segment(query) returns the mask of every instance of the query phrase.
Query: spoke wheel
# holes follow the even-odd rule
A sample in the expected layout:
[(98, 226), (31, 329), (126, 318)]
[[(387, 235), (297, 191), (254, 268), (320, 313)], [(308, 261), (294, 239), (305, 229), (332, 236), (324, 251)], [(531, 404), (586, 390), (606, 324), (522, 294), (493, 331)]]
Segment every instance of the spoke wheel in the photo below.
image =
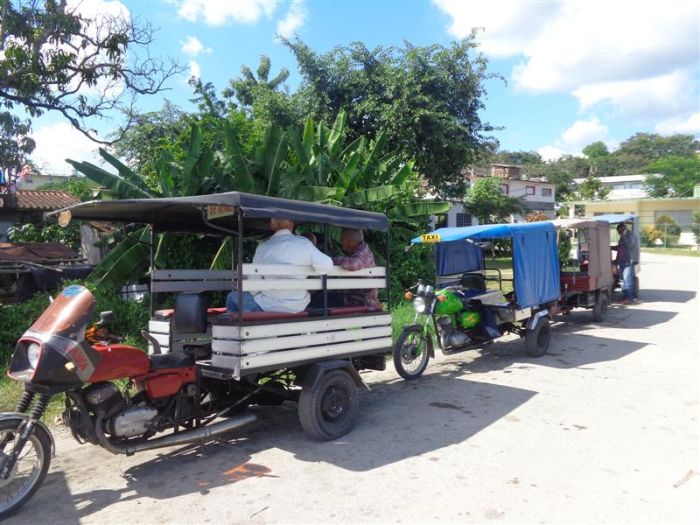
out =
[(421, 376), (427, 367), (430, 356), (432, 352), (432, 342), (429, 336), (424, 335), (420, 327), (414, 326), (403, 330), (401, 334), (397, 340), (393, 350), (393, 357), (395, 367), (400, 376), (407, 380), (415, 379)]
[[(0, 519), (3, 519), (13, 513), (28, 501), (41, 484), (49, 468), (51, 456), (51, 441), (50, 437), (43, 428), (37, 425), (24, 446), (7, 480), (0, 480)], [(0, 465), (11, 453), (18, 435), (17, 430), (24, 420), (17, 418), (0, 421), (0, 441), (4, 441), (7, 437), (7, 442), (0, 454)]]

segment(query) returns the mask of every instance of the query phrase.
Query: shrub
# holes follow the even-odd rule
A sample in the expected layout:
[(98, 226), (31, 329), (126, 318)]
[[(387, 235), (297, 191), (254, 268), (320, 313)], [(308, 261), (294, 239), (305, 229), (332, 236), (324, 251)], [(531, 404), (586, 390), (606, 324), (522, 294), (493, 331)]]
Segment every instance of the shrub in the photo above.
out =
[[(99, 312), (110, 310), (114, 312), (115, 320), (110, 327), (110, 331), (126, 338), (129, 343), (145, 348), (145, 342), (140, 335), (140, 330), (147, 327), (149, 316), (148, 306), (144, 304), (122, 300), (118, 295), (100, 290), (90, 285), (86, 285), (95, 295), (96, 302), (91, 323), (99, 319)], [(49, 305), (49, 294), (41, 293), (22, 303), (0, 306), (0, 370), (6, 369), (17, 340), (31, 325)]]
[(680, 238), (681, 228), (669, 215), (661, 215), (656, 220), (656, 229), (662, 233), (662, 237), (665, 241), (665, 246), (671, 246), (677, 244)]
[(654, 225), (645, 225), (640, 232), (641, 242), (644, 246), (649, 247), (656, 246), (656, 241), (660, 239), (663, 240), (663, 232), (658, 230)]
[(690, 228), (694, 235), (695, 241), (696, 244), (700, 244), (700, 212), (694, 212), (693, 215), (693, 224), (691, 224)]

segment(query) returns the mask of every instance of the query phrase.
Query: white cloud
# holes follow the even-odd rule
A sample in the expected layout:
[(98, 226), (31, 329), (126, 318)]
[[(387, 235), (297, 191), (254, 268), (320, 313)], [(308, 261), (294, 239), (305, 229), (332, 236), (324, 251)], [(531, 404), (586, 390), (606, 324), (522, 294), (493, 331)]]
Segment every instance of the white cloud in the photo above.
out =
[(72, 166), (65, 162), (66, 157), (78, 161), (86, 161), (99, 164), (101, 158), (97, 152), (99, 146), (67, 123), (61, 122), (55, 124), (40, 126), (31, 134), (36, 143), (36, 148), (30, 157), (42, 172), (49, 174), (70, 174), (73, 170)]
[(545, 146), (536, 150), (545, 161), (553, 161), (558, 159), (567, 153), (561, 149), (557, 148), (553, 146)]
[(305, 22), (307, 14), (307, 9), (303, 0), (292, 0), (289, 9), (285, 18), (279, 21), (277, 25), (277, 33), (283, 37), (287, 38), (291, 38), (294, 34)]
[(188, 62), (189, 72), (188, 76), (188, 80), (193, 77), (197, 79), (201, 78), (201, 68), (197, 61), (193, 60), (189, 60)]
[(665, 134), (665, 135), (677, 133), (690, 134), (700, 134), (700, 111), (692, 114), (686, 119), (681, 118), (675, 119), (669, 119), (658, 123), (655, 127), (655, 131), (661, 134)]
[(193, 36), (188, 36), (186, 40), (182, 44), (181, 51), (185, 54), (189, 56), (194, 57), (202, 53), (211, 53), (211, 48), (206, 48), (200, 40)]
[(563, 131), (560, 137), (555, 141), (553, 145), (547, 145), (537, 150), (540, 155), (546, 160), (555, 160), (560, 157), (567, 154), (581, 156), (583, 148), (594, 142), (601, 141), (605, 142), (609, 149), (616, 147), (616, 142), (607, 139), (608, 135), (608, 129), (606, 125), (600, 122), (599, 118), (595, 117), (589, 120), (580, 120), (573, 123), (570, 127)]
[(254, 23), (264, 16), (268, 18), (272, 16), (278, 4), (278, 0), (179, 0), (175, 2), (178, 7), (178, 16), (192, 22), (196, 22), (201, 19), (206, 25), (213, 26), (225, 25), (231, 21), (238, 23)]
[[(681, 0), (670, 2), (620, 0), (611, 2), (572, 0), (545, 2), (506, 0), (481, 0), (466, 2), (458, 0), (434, 0), (435, 5), (452, 18), (449, 33), (460, 38), (468, 35), (472, 27), (484, 26), (485, 31), (478, 37), (486, 54), (496, 57), (522, 57), (522, 61), (512, 70), (515, 88), (537, 93), (554, 92), (574, 92), (585, 108), (601, 102), (612, 103), (631, 116), (647, 117), (649, 112), (673, 116), (688, 110), (686, 106), (662, 95), (678, 91), (676, 85), (681, 84), (682, 92), (697, 95), (698, 86), (697, 69), (700, 58), (700, 4), (694, 0)], [(651, 84), (657, 89), (659, 95), (647, 96), (637, 108), (626, 93), (636, 96)], [(607, 95), (608, 87), (613, 93)]]

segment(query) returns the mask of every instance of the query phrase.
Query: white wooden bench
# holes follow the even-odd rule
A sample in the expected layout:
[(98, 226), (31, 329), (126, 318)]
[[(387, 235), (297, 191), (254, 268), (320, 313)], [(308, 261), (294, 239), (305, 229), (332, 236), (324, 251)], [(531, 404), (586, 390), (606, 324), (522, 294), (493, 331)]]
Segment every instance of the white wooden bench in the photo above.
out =
[[(212, 354), (211, 365), (228, 371), (235, 377), (266, 369), (274, 369), (331, 357), (346, 357), (377, 353), (391, 348), (391, 314), (384, 312), (370, 312), (363, 308), (330, 308), (327, 316), (310, 314), (317, 313), (307, 311), (296, 314), (247, 314), (239, 325), (237, 314), (224, 315), (226, 309), (209, 309), (207, 333), (197, 334), (175, 333), (170, 320), (171, 311), (157, 313), (149, 324), (149, 330), (159, 343), (163, 352), (181, 350), (183, 345), (212, 341)], [(243, 264), (242, 269), (242, 292), (256, 292), (270, 290), (323, 290), (323, 276), (309, 266)], [(233, 290), (237, 283), (237, 272), (231, 271), (210, 272), (199, 270), (159, 270), (154, 275), (154, 283), (158, 282), (157, 291), (184, 291)], [(335, 266), (326, 276), (326, 288), (331, 290), (386, 288), (386, 269), (380, 266), (351, 272)]]

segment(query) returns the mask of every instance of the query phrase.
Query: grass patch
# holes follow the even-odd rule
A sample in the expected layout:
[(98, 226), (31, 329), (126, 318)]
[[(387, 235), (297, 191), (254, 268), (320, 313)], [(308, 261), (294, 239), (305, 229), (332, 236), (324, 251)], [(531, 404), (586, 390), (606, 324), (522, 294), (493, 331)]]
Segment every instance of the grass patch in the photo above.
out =
[(412, 302), (405, 300), (403, 300), (392, 308), (392, 335), (395, 340), (405, 325), (412, 324), (415, 314)]
[(672, 248), (654, 247), (644, 247), (640, 249), (644, 253), (650, 253), (668, 255), (680, 255), (685, 256), (700, 257), (700, 251), (696, 250), (692, 250), (689, 248), (684, 248), (676, 247)]
[[(16, 406), (24, 391), (24, 387), (22, 383), (13, 380), (3, 375), (0, 379), (0, 412), (15, 412)], [(47, 425), (53, 425), (55, 420), (64, 410), (63, 394), (54, 396), (49, 405), (42, 419)]]

